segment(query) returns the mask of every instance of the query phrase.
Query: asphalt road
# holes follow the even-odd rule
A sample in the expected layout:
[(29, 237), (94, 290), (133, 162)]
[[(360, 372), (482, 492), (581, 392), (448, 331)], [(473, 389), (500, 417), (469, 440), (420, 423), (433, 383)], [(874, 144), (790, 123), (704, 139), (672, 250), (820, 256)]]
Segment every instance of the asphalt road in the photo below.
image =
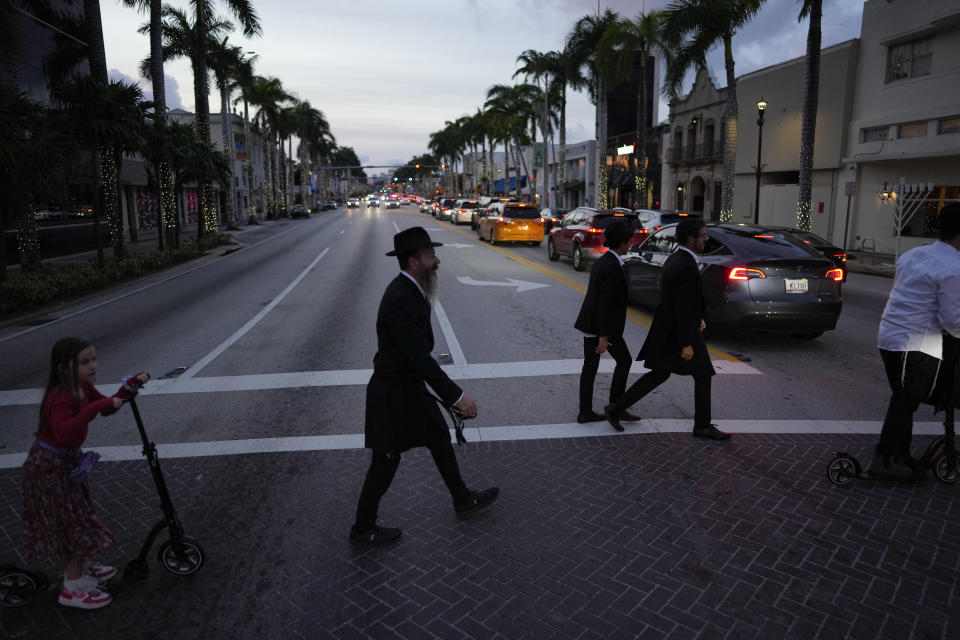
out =
[[(320, 213), (307, 220), (283, 221), (239, 233), (242, 250), (210, 257), (50, 312), (43, 326), (6, 325), (0, 331), (0, 455), (26, 452), (36, 427), (38, 390), (46, 382), (49, 348), (64, 335), (86, 336), (98, 347), (100, 366), (97, 382), (103, 392), (112, 392), (123, 375), (146, 369), (157, 379), (181, 366), (187, 370), (178, 377), (152, 382), (139, 402), (149, 433), (159, 444), (362, 433), (365, 376), (376, 350), (375, 317), (384, 286), (398, 273), (396, 260), (384, 256), (397, 230), (421, 224), (441, 243), (439, 303), (433, 320), (437, 354), (451, 354), (451, 364), (463, 367), (462, 387), (479, 401), (480, 413), (471, 426), (557, 425), (575, 421), (578, 361), (582, 356), (581, 336), (572, 327), (590, 273), (574, 271), (569, 261), (548, 262), (545, 247), (494, 247), (478, 241), (468, 227), (439, 222), (409, 207), (389, 211), (363, 208)], [(890, 285), (889, 279), (852, 273), (844, 289), (844, 309), (837, 329), (814, 340), (752, 333), (711, 339), (714, 359), (727, 368), (714, 381), (714, 420), (802, 421), (814, 432), (821, 421), (881, 421), (888, 394), (875, 347), (876, 328)], [(692, 420), (692, 380), (671, 380), (636, 408), (644, 418)], [(139, 441), (128, 410), (111, 418), (98, 418), (91, 426), (88, 446), (134, 445)], [(649, 310), (633, 309), (625, 337), (633, 354), (640, 348), (651, 316)], [(593, 405), (599, 410), (605, 402), (609, 375), (600, 375)]]

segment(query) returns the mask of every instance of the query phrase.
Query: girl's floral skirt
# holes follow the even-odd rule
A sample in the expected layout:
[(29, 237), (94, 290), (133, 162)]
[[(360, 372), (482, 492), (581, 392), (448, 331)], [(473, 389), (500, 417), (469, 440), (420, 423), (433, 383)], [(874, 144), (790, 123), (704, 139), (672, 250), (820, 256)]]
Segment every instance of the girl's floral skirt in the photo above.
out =
[[(34, 443), (23, 466), (23, 525), (27, 553), (34, 557), (48, 557), (62, 562), (79, 561), (94, 558), (117, 542), (96, 515), (87, 481), (81, 485), (74, 484), (67, 478), (71, 465), (68, 461)], [(72, 455), (79, 455), (80, 450), (68, 451)]]

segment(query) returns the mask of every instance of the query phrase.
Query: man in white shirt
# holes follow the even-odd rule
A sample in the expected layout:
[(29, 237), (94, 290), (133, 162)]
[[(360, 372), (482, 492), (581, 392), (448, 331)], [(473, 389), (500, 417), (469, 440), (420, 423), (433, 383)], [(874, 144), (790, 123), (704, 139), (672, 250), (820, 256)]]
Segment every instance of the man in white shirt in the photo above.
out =
[(878, 335), (878, 345), (892, 394), (875, 454), (868, 470), (871, 476), (893, 479), (907, 479), (913, 476), (913, 460), (910, 454), (914, 412), (931, 394), (939, 375), (943, 375), (943, 331), (960, 338), (960, 204), (952, 204), (942, 209), (939, 216), (940, 239), (932, 244), (918, 247), (907, 252), (898, 260), (893, 286), (881, 319)]

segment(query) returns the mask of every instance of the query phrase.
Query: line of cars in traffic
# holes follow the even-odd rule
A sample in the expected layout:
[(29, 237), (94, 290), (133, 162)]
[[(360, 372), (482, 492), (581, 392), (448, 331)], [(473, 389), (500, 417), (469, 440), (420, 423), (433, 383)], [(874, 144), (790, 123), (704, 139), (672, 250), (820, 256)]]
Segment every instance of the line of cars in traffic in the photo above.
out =
[[(846, 252), (813, 233), (793, 228), (757, 225), (707, 223), (708, 242), (700, 260), (708, 329), (716, 334), (755, 330), (788, 334), (811, 339), (835, 328), (842, 309), (841, 287), (847, 278)], [(660, 303), (660, 279), (664, 262), (679, 246), (676, 237), (677, 223), (693, 214), (659, 210), (599, 209), (582, 206), (569, 211), (542, 209), (506, 198), (460, 199), (446, 196), (422, 203), (420, 210), (459, 225), (469, 222), (480, 240), (496, 244), (511, 242), (540, 246), (545, 239), (548, 260), (568, 259), (576, 271), (582, 271), (605, 252), (604, 229), (618, 219), (633, 231), (630, 247), (623, 260), (631, 303), (654, 310)]]

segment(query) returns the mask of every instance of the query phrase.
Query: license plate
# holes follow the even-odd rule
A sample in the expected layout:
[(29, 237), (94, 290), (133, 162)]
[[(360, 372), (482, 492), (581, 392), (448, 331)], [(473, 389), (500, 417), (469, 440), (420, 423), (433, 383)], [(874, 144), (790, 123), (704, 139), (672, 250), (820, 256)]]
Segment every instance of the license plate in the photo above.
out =
[(808, 292), (808, 279), (785, 279), (786, 293), (804, 293)]
[(524, 231), (528, 230), (528, 226), (521, 226), (520, 225), (519, 230)]

